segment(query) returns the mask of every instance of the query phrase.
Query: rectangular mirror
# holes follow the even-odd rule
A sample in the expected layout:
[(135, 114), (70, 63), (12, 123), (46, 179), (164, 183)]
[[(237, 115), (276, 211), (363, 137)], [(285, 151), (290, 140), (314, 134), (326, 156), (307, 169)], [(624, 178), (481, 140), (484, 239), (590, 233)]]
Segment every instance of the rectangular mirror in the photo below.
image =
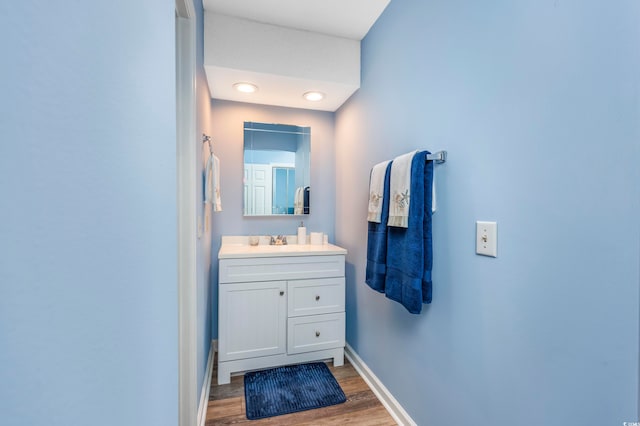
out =
[(309, 214), (310, 176), (310, 127), (291, 125), (244, 122), (244, 216), (298, 215)]

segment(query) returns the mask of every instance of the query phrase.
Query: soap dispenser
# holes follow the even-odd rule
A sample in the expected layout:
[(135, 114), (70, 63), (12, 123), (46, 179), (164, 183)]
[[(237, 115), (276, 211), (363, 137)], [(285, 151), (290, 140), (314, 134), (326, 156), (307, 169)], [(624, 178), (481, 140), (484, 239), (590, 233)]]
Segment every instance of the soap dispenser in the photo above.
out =
[(299, 226), (297, 230), (297, 241), (299, 245), (307, 244), (306, 243), (306, 239), (307, 241), (306, 234), (306, 227), (304, 227), (304, 225), (302, 221), (301, 221)]

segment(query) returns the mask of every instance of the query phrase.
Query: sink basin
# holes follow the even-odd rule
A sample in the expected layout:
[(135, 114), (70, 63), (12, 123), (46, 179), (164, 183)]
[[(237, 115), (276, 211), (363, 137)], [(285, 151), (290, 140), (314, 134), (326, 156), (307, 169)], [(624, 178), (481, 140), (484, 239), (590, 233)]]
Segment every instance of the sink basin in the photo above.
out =
[(222, 236), (222, 244), (218, 255), (218, 259), (231, 258), (264, 257), (298, 256), (313, 255), (325, 255), (346, 254), (347, 252), (344, 248), (331, 244), (314, 245), (308, 244), (300, 245), (296, 244), (278, 245), (274, 245), (262, 244), (262, 239), (260, 245), (254, 246), (249, 245), (249, 237), (245, 236), (234, 237), (230, 236)]

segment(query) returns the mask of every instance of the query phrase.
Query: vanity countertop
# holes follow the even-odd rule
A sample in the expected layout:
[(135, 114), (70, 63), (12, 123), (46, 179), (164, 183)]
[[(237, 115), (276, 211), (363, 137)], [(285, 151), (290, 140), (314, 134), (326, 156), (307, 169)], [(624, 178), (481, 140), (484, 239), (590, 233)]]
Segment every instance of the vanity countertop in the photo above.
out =
[(261, 240), (259, 245), (255, 246), (248, 245), (248, 237), (223, 237), (221, 247), (218, 255), (218, 259), (246, 258), (263, 257), (282, 257), (297, 256), (320, 255), (333, 255), (346, 254), (347, 250), (338, 246), (331, 244), (312, 245), (308, 244), (301, 245), (297, 244), (277, 245), (270, 245)]

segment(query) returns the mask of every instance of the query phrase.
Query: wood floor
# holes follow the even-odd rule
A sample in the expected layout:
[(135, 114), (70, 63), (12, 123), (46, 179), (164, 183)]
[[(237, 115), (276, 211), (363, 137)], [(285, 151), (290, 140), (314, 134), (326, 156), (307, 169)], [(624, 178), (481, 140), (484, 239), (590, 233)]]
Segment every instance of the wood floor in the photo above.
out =
[(217, 370), (214, 366), (212, 382), (206, 417), (206, 426), (247, 424), (256, 425), (276, 425), (280, 426), (293, 425), (360, 425), (365, 426), (396, 425), (396, 423), (368, 386), (346, 359), (343, 367), (333, 367), (332, 363), (328, 363), (329, 368), (339, 383), (347, 398), (345, 403), (327, 407), (258, 420), (250, 420), (246, 419), (243, 376), (233, 376), (229, 385), (217, 385)]

